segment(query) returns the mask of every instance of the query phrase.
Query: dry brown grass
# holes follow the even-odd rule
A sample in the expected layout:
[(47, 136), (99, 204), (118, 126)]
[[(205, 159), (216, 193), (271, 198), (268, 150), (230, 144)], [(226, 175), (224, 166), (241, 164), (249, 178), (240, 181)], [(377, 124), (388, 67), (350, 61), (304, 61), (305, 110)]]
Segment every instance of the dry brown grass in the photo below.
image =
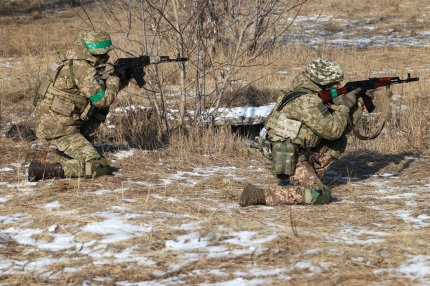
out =
[[(429, 107), (429, 48), (389, 47), (362, 49), (356, 48), (341, 49), (323, 46), (308, 48), (286, 45), (263, 60), (264, 65), (251, 69), (245, 69), (238, 79), (262, 79), (254, 84), (256, 89), (288, 88), (293, 77), (311, 60), (320, 56), (334, 58), (345, 67), (347, 80), (357, 80), (375, 76), (405, 76), (407, 72), (420, 77), (420, 82), (392, 88), (396, 96), (392, 107), (407, 106), (401, 115), (395, 108), (383, 135), (374, 141), (364, 142), (353, 139), (345, 156), (333, 166), (334, 174), (326, 178), (338, 200), (331, 205), (310, 207), (254, 207), (243, 209), (236, 207), (240, 193), (247, 182), (272, 183), (273, 179), (262, 155), (247, 147), (242, 138), (223, 128), (219, 129), (197, 127), (172, 133), (168, 144), (152, 152), (137, 150), (134, 156), (114, 162), (122, 171), (114, 176), (85, 180), (61, 180), (40, 182), (35, 186), (19, 185), (25, 181), (25, 169), (32, 158), (43, 155), (28, 142), (0, 137), (0, 165), (12, 168), (12, 172), (0, 172), (0, 196), (11, 198), (0, 205), (0, 229), (19, 228), (43, 229), (42, 233), (31, 236), (40, 244), (50, 242), (56, 234), (72, 235), (74, 241), (87, 245), (93, 241), (101, 242), (103, 235), (81, 230), (86, 224), (103, 221), (102, 212), (137, 215), (126, 221), (133, 225), (152, 225), (152, 231), (118, 243), (106, 244), (103, 250), (86, 248), (100, 255), (108, 253), (117, 254), (131, 248), (142, 257), (153, 259), (156, 263), (148, 266), (128, 261), (99, 265), (101, 258), (88, 256), (77, 247), (62, 251), (50, 251), (19, 243), (0, 234), (0, 261), (6, 259), (25, 264), (47, 257), (57, 260), (47, 268), (54, 274), (47, 278), (41, 272), (22, 267), (14, 272), (0, 275), (0, 282), (10, 285), (81, 284), (88, 280), (95, 285), (180, 278), (190, 285), (236, 279), (239, 271), (247, 278), (259, 278), (256, 268), (269, 271), (288, 268), (290, 280), (282, 280), (280, 275), (269, 275), (273, 280), (270, 285), (415, 285), (421, 283), (396, 273), (374, 272), (379, 269), (391, 271), (406, 262), (410, 255), (429, 255), (428, 228), (418, 228), (394, 215), (399, 210), (408, 210), (412, 207), (404, 200), (382, 198), (381, 190), (398, 187), (400, 193), (415, 192), (412, 219), (428, 212), (428, 183), (430, 160), (422, 154), (428, 152)], [(6, 17), (0, 20), (0, 60), (1, 112), (2, 130), (13, 122), (23, 122), (31, 125), (31, 97), (48, 63), (55, 58), (56, 51), (65, 48), (87, 26), (72, 12), (69, 18), (49, 16), (57, 25), (49, 24), (47, 18), (14, 20)], [(351, 6), (337, 1), (310, 1), (306, 11), (318, 13), (324, 5), (332, 14), (361, 18), (375, 17), (381, 24), (381, 29), (414, 16), (417, 11), (412, 4), (422, 8), (422, 1), (408, 1), (412, 8), (405, 12), (405, 6), (399, 1), (355, 1)], [(209, 257), (196, 250), (168, 250), (165, 243), (191, 231), (198, 231), (202, 238), (209, 236), (209, 246), (224, 246), (231, 250), (249, 251), (249, 247), (237, 246), (224, 242), (240, 231), (256, 231), (261, 238), (277, 233), (277, 238), (263, 245), (264, 251), (236, 256)], [(122, 144), (145, 148), (146, 143), (157, 146), (160, 135), (158, 126), (148, 121), (145, 112), (115, 113), (113, 120), (120, 128), (113, 134), (104, 129), (99, 135), (99, 142)], [(352, 241), (380, 238), (370, 233), (360, 233), (361, 229), (387, 232), (383, 243), (356, 244)], [(128, 101), (146, 104), (138, 95), (121, 94), (121, 99), (113, 108)], [(311, 262), (321, 271), (315, 274), (305, 267), (292, 267), (303, 261)], [(12, 225), (2, 219), (17, 214), (30, 214)], [(54, 201), (60, 201), (59, 209), (47, 210), (41, 206)], [(186, 230), (180, 227), (187, 223), (195, 223), (193, 230)], [(214, 167), (229, 168), (206, 176)], [(219, 276), (208, 270), (223, 270), (227, 275)], [(46, 231), (53, 223), (59, 226), (54, 232)], [(395, 178), (385, 179), (384, 173), (398, 174)], [(423, 156), (420, 160), (410, 160), (404, 156)], [(67, 273), (67, 267), (80, 267), (72, 273)], [(305, 254), (310, 249), (317, 249), (316, 254)], [(189, 259), (189, 254), (197, 254), (197, 260)], [(176, 263), (183, 265), (177, 269), (170, 268)], [(108, 191), (101, 195), (96, 193), (102, 189)], [(12, 67), (5, 63), (20, 62)], [(97, 277), (111, 279), (100, 282)], [(108, 157), (115, 157), (106, 150)]]

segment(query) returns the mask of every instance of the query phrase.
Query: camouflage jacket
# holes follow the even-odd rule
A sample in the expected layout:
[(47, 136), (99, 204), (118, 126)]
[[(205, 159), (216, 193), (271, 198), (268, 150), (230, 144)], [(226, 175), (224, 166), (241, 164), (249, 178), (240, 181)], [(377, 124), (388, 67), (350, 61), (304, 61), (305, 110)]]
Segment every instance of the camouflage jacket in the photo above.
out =
[(289, 138), (296, 144), (307, 147), (316, 147), (323, 138), (330, 141), (338, 139), (346, 132), (349, 113), (349, 108), (342, 106), (337, 106), (336, 111), (330, 112), (322, 102), (317, 93), (321, 90), (319, 86), (314, 83), (301, 72), (293, 81), (293, 91), (302, 92), (301, 96), (294, 99), (289, 102), (278, 112), (277, 108), (285, 95), (284, 93), (278, 99), (275, 107), (269, 116), (266, 124), (266, 128), (268, 132), (268, 139), (273, 142), (283, 141)]
[[(112, 104), (119, 90), (119, 79), (114, 76), (109, 76), (105, 79), (95, 79), (96, 70), (95, 66), (96, 62), (96, 58), (89, 54), (82, 44), (76, 44), (60, 58), (61, 67), (55, 81), (51, 85), (57, 89), (78, 96), (84, 103), (83, 108), (73, 108), (71, 113), (66, 115), (53, 111), (52, 105), (53, 99), (44, 98), (38, 102), (35, 111), (36, 130), (38, 138), (51, 139), (78, 132), (80, 126), (87, 120), (91, 120), (95, 117), (105, 117), (106, 108)], [(86, 106), (91, 111), (88, 118), (81, 118), (82, 110)], [(99, 116), (97, 110), (104, 109), (103, 116)]]

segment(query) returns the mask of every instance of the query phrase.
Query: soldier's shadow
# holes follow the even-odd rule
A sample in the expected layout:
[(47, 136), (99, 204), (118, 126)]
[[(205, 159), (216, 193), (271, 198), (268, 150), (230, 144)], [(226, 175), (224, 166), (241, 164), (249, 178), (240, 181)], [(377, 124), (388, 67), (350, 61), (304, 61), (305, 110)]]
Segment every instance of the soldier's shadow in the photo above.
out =
[(410, 166), (411, 163), (419, 159), (420, 155), (416, 153), (405, 152), (397, 154), (387, 154), (370, 151), (354, 151), (345, 154), (331, 166), (323, 179), (324, 183), (330, 186), (337, 186), (356, 181), (362, 180), (371, 177), (391, 177), (400, 176), (401, 172)]

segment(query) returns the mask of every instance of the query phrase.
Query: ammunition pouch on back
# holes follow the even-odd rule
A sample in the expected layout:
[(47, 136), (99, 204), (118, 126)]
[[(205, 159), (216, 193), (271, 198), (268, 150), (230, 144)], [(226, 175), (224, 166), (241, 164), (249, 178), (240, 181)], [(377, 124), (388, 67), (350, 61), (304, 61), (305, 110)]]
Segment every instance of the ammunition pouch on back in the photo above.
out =
[(284, 174), (290, 176), (294, 174), (295, 168), (297, 162), (297, 158), (296, 153), (297, 153), (296, 146), (292, 144), (289, 138), (287, 140), (280, 142), (272, 142), (272, 172), (276, 175)]
[(66, 116), (72, 116), (76, 110), (79, 114), (79, 115), (82, 120), (86, 120), (92, 108), (91, 104), (87, 99), (83, 97), (78, 94), (66, 92), (56, 88), (51, 85), (48, 88), (44, 98), (46, 100), (50, 103), (50, 109), (55, 112), (61, 115)]

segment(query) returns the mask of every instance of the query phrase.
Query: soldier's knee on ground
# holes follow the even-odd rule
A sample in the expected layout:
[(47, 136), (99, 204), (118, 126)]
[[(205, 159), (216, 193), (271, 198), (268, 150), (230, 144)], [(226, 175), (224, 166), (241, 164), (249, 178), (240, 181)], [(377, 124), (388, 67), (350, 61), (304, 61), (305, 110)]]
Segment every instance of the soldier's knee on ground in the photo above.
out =
[(328, 147), (327, 153), (332, 157), (335, 159), (339, 159), (342, 153), (343, 154), (345, 152), (347, 145), (347, 138), (344, 134), (343, 136), (334, 142), (332, 143), (335, 143), (329, 146)]
[(111, 166), (110, 167), (109, 161), (105, 158), (95, 158), (97, 159), (92, 159), (85, 162), (85, 177), (88, 178), (94, 178), (100, 176), (108, 175), (112, 175), (114, 171), (118, 170), (118, 169)]
[(331, 194), (330, 190), (326, 187), (325, 186), (321, 188), (315, 187), (309, 189), (305, 189), (303, 193), (303, 204), (320, 205), (329, 203), (331, 199)]

